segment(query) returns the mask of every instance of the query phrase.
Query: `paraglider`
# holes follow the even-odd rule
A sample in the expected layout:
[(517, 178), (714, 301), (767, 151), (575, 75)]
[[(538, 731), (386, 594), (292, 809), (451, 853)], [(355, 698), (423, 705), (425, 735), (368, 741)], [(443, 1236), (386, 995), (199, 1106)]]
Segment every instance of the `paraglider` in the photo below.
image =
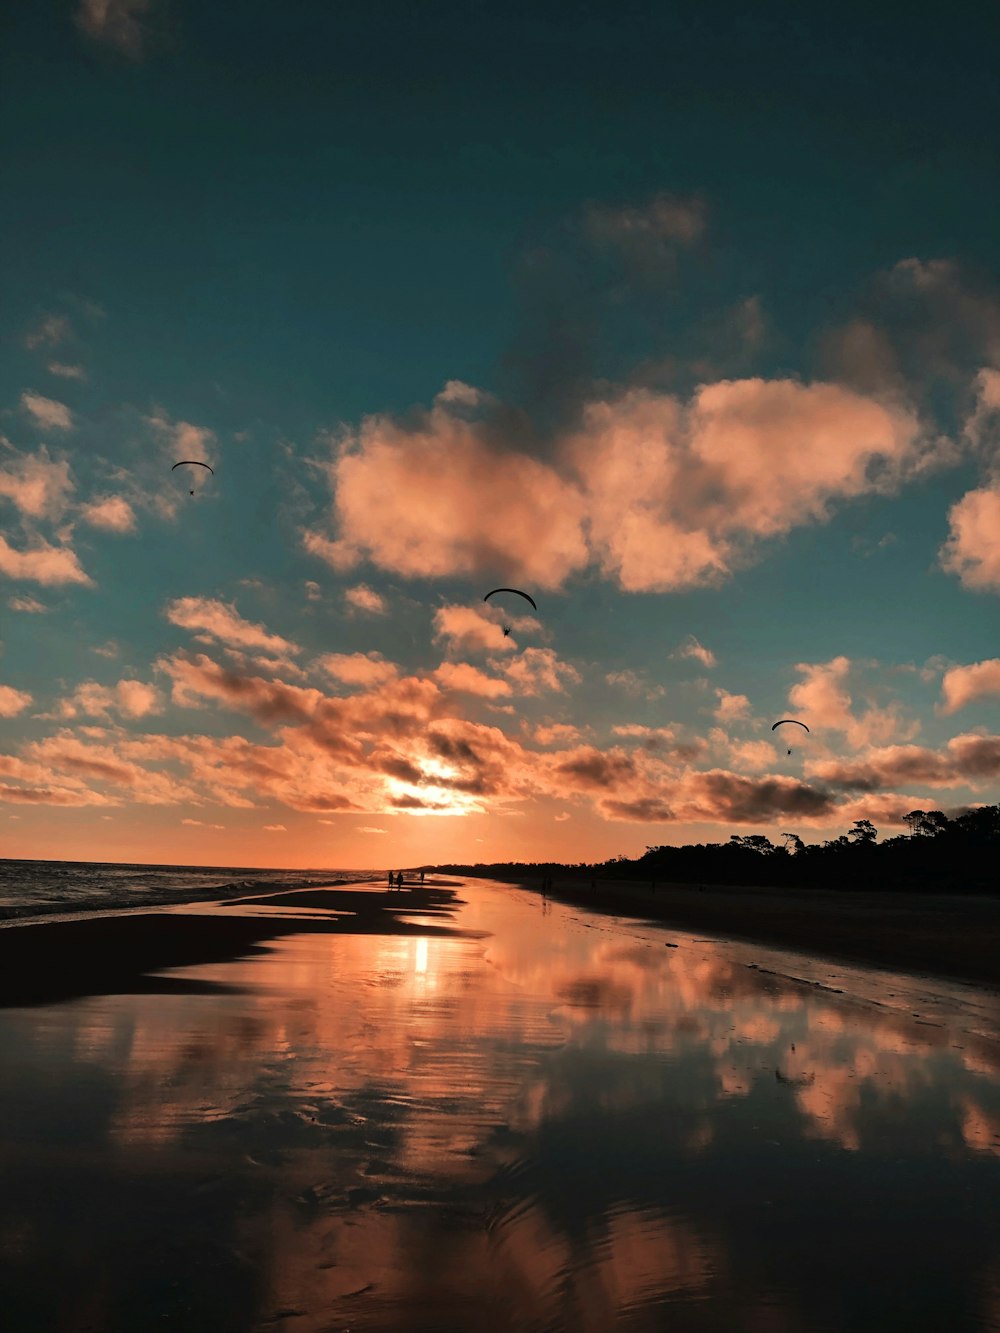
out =
[[(782, 719), (775, 723), (771, 728), (772, 732), (782, 725), (797, 725), (801, 727), (808, 733), (809, 729), (806, 724), (795, 719)], [(793, 753), (790, 747), (786, 752), (789, 756)]]
[[(533, 598), (527, 593), (521, 590), (513, 588), (496, 588), (485, 595), (483, 600), (487, 601), (497, 593), (511, 593), (520, 596), (530, 603), (533, 609), (537, 611), (537, 606)], [(507, 623), (502, 626), (504, 637), (508, 637), (513, 627)]]
[[(172, 465), (171, 472), (175, 472), (177, 468), (184, 466), (200, 467), (205, 469), (214, 476), (214, 469), (207, 463), (197, 460), (182, 460)], [(192, 496), (196, 493), (193, 487), (189, 493)]]

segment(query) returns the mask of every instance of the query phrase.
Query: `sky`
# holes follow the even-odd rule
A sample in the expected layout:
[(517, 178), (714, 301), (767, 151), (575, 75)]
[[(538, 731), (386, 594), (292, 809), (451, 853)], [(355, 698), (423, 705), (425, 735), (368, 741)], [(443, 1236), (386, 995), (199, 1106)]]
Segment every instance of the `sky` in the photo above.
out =
[[(862, 5), (510, 4), (497, 8), (442, 3), (197, 5), (181, 0), (41, 0), (5, 11), (0, 49), (0, 246), (0, 854), (15, 857), (348, 869), (497, 859), (587, 861), (745, 834), (833, 839), (864, 818), (892, 837), (912, 809), (962, 810), (1000, 800), (1000, 87), (993, 67), (1000, 20), (980, 6), (912, 10), (905, 26)], [(500, 584), (530, 592), (538, 612), (517, 596), (482, 598)]]

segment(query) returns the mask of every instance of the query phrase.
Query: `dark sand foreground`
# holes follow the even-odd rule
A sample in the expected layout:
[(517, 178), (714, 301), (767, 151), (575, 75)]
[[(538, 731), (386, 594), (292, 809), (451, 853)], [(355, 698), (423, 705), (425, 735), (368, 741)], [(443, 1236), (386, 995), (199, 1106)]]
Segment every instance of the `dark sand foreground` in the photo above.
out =
[[(779, 889), (658, 883), (654, 892), (646, 882), (603, 880), (591, 881), (557, 877), (547, 896), (605, 913), (658, 920), (682, 928), (778, 946), (786, 946), (852, 962), (1000, 988), (1000, 896), (910, 895), (888, 892)], [(539, 881), (525, 881), (525, 887), (539, 890)]]
[[(284, 936), (318, 931), (345, 934), (469, 935), (451, 924), (453, 910), (460, 905), (454, 888), (437, 884), (388, 892), (381, 886), (295, 890), (213, 904), (192, 904), (187, 907), (114, 914), (67, 921), (46, 921), (0, 928), (0, 1006), (50, 1003), (83, 995), (156, 992), (210, 993), (226, 988), (203, 980), (153, 975), (164, 970), (233, 960), (265, 951), (268, 942)], [(421, 917), (420, 924), (402, 919), (415, 913)]]

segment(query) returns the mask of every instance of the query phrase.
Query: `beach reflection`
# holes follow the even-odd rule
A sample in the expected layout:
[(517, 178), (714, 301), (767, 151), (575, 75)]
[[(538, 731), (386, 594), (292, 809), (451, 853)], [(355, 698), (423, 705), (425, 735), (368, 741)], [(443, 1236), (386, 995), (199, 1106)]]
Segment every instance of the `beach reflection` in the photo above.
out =
[(17, 1329), (415, 1329), (968, 1330), (998, 1327), (1000, 1254), (1000, 1056), (995, 999), (979, 993), (590, 915), (513, 890), (474, 882), (463, 887), (458, 924), (485, 936), (292, 935), (250, 960), (184, 970), (229, 988), (218, 993), (102, 997), (0, 1013), (3, 1191), (0, 1195), (0, 1257)]

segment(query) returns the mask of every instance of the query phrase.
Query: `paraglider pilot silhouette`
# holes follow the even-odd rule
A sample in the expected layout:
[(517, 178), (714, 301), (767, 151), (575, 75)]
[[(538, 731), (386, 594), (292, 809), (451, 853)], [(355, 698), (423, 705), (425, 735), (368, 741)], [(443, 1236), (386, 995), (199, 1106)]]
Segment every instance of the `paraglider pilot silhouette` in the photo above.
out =
[[(796, 725), (802, 727), (808, 734), (809, 728), (804, 723), (794, 719), (784, 719), (774, 723), (771, 729), (773, 733), (777, 727), (784, 725)], [(792, 749), (788, 748), (786, 753), (790, 756), (792, 753)]]
[[(206, 463), (196, 460), (181, 460), (172, 466), (171, 471), (173, 472), (180, 467), (197, 467), (204, 468), (214, 476), (214, 469)], [(195, 496), (195, 489), (192, 487), (189, 492), (190, 496)]]
[[(497, 593), (510, 593), (515, 594), (523, 598), (529, 602), (533, 609), (537, 611), (537, 607), (533, 598), (528, 594), (520, 590), (512, 588), (498, 588), (491, 591), (485, 595), (483, 600), (487, 601)], [(506, 624), (502, 626), (503, 633), (503, 637), (509, 637), (513, 626)]]

